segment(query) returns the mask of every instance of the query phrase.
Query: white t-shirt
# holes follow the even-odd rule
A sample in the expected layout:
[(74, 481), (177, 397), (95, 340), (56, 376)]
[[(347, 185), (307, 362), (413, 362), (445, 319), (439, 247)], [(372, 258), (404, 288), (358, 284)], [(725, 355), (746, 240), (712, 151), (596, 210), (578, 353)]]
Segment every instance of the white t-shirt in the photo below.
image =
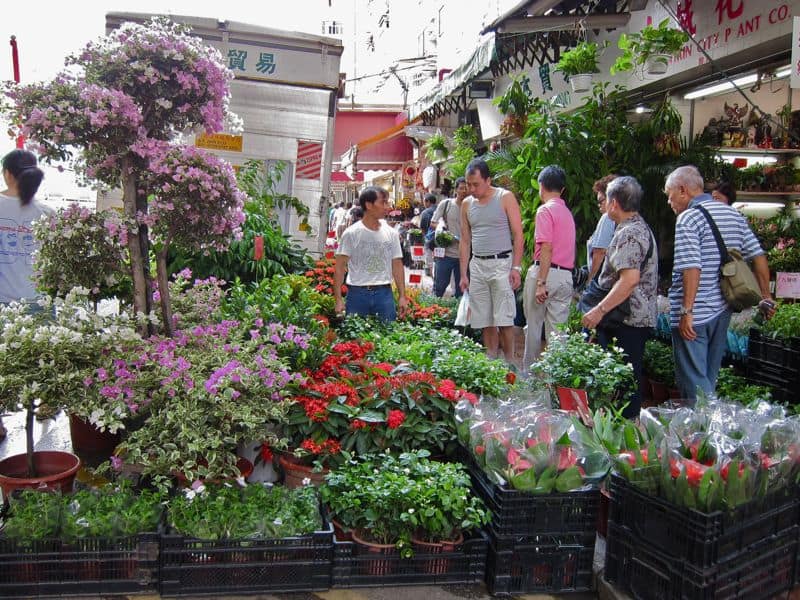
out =
[(348, 285), (364, 286), (390, 284), (392, 280), (392, 259), (402, 259), (402, 250), (398, 233), (382, 219), (379, 228), (376, 232), (368, 228), (360, 221), (347, 228), (342, 235), (337, 253), (348, 257), (348, 273), (346, 281)]
[(32, 223), (45, 214), (53, 214), (53, 210), (34, 199), (26, 206), (21, 206), (19, 198), (0, 194), (0, 302), (7, 303), (23, 299), (32, 300), (39, 296), (32, 281), (33, 263), (32, 254), (38, 247), (32, 232)]

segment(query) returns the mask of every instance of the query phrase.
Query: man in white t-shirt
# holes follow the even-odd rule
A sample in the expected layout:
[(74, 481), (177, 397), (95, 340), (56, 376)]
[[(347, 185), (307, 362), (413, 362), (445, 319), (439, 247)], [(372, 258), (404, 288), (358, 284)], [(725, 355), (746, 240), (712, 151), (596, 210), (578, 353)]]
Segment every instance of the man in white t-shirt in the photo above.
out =
[[(357, 314), (362, 316), (375, 315), (385, 321), (395, 321), (398, 309), (404, 313), (408, 303), (405, 293), (405, 272), (402, 260), (402, 250), (398, 233), (385, 222), (388, 209), (388, 194), (381, 188), (369, 186), (359, 195), (359, 202), (364, 214), (361, 220), (344, 230), (336, 254), (334, 282), (335, 309), (337, 313)], [(347, 272), (347, 297), (345, 302), (341, 293), (345, 272)], [(391, 283), (393, 279), (398, 290), (399, 300), (396, 308)]]

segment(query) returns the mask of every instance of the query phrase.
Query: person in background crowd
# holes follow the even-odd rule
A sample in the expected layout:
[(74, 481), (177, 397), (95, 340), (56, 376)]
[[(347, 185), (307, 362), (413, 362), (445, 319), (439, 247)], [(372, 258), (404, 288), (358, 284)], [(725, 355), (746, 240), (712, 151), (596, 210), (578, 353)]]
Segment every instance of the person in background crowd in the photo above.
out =
[(614, 222), (606, 213), (606, 189), (608, 185), (618, 175), (610, 174), (596, 181), (593, 186), (601, 216), (593, 233), (586, 243), (587, 251), (588, 279), (591, 280), (599, 271), (605, 257), (607, 249), (611, 241), (616, 226)]
[[(403, 255), (399, 235), (385, 220), (388, 210), (388, 194), (381, 188), (370, 186), (360, 193), (359, 202), (365, 216), (358, 222), (344, 230), (335, 258), (334, 283), (335, 310), (338, 314), (343, 312), (365, 316), (374, 315), (385, 321), (395, 321), (398, 307), (402, 315), (409, 303), (405, 295), (405, 272), (402, 260)], [(393, 279), (397, 288), (399, 300), (396, 308), (391, 285)], [(341, 289), (344, 282), (345, 271), (347, 274), (347, 295), (345, 304)]]
[[(585, 327), (597, 329), (598, 341), (605, 348), (613, 342), (624, 351), (627, 359), (632, 365), (637, 389), (622, 412), (625, 417), (634, 419), (639, 416), (642, 394), (642, 374), (644, 347), (652, 329), (656, 324), (658, 272), (658, 251), (652, 232), (640, 213), (643, 193), (638, 181), (632, 177), (617, 177), (607, 184), (605, 214), (617, 225), (599, 276), (598, 284), (609, 291), (605, 298), (583, 316), (582, 322)], [(604, 315), (629, 297), (631, 312), (622, 325), (607, 327), (598, 325)]]
[(535, 220), (535, 241), (534, 260), (526, 276), (523, 294), (523, 306), (526, 319), (525, 335), (524, 370), (528, 370), (531, 364), (537, 360), (543, 349), (542, 336), (548, 337), (559, 324), (566, 322), (573, 293), (572, 272), (575, 261), (575, 241), (576, 233), (574, 219), (562, 196), (566, 185), (566, 175), (563, 169), (555, 164), (543, 168), (538, 177), (542, 203), (537, 210)]
[(438, 298), (443, 296), (450, 282), (452, 276), (454, 280), (454, 296), (459, 297), (463, 294), (460, 287), (461, 273), (459, 264), (461, 229), (461, 208), (463, 201), (467, 194), (467, 185), (464, 177), (458, 177), (455, 183), (455, 198), (449, 198), (438, 205), (431, 221), (431, 227), (437, 229), (440, 222), (444, 222), (444, 229), (456, 238), (453, 243), (444, 249), (444, 256), (434, 258), (434, 293)]
[(468, 164), (466, 171), (466, 181), (470, 196), (463, 201), (461, 207), (461, 230), (460, 251), (461, 291), (470, 291), (470, 325), (475, 329), (482, 329), (482, 339), (488, 355), (494, 358), (501, 347), (508, 362), (514, 361), (514, 340), (513, 329), (516, 312), (516, 302), (514, 292), (521, 284), (521, 262), (523, 250), (523, 237), (520, 210), (516, 199), (510, 191), (492, 186), (489, 168), (483, 159), (475, 159)]
[(336, 233), (337, 239), (341, 237), (341, 232), (346, 224), (347, 220), (347, 211), (344, 206), (344, 202), (338, 202), (332, 216), (330, 224), (330, 230)]
[(427, 193), (424, 198), (424, 209), (420, 215), (420, 229), (426, 237), (425, 250), (425, 270), (429, 276), (431, 273), (433, 262), (433, 251), (434, 245), (433, 236), (436, 234), (431, 226), (431, 221), (437, 206), (437, 196), (432, 193)]
[[(39, 308), (35, 303), (38, 295), (32, 278), (33, 272), (33, 263), (32, 256), (37, 246), (32, 234), (32, 223), (44, 215), (54, 213), (51, 209), (40, 203), (35, 197), (44, 176), (43, 170), (38, 169), (36, 156), (27, 151), (18, 149), (8, 153), (2, 160), (2, 168), (6, 189), (0, 195), (0, 218), (4, 224), (0, 240), (0, 303), (6, 304), (16, 301), (28, 303), (32, 311)], [(7, 436), (6, 430), (0, 418), (0, 441)]]
[[(722, 294), (720, 286), (720, 252), (709, 223), (697, 207), (704, 206), (717, 226), (726, 248), (739, 250), (746, 261), (752, 260), (753, 269), (764, 299), (770, 300), (768, 263), (762, 248), (742, 215), (732, 207), (717, 201), (704, 192), (704, 180), (695, 166), (682, 166), (671, 172), (665, 181), (665, 189), (670, 207), (677, 216), (674, 243), (674, 261), (671, 286), (669, 292), (671, 324), (677, 386), (682, 395), (694, 405), (699, 387), (706, 393), (714, 392), (721, 362), (727, 343), (727, 332), (732, 313)], [(769, 319), (775, 311), (771, 307), (766, 315)]]
[(358, 222), (363, 218), (364, 212), (360, 207), (356, 206), (355, 208), (350, 210), (350, 225), (354, 224)]
[(736, 201), (736, 191), (732, 184), (726, 181), (722, 181), (711, 193), (712, 198), (726, 204), (731, 205)]

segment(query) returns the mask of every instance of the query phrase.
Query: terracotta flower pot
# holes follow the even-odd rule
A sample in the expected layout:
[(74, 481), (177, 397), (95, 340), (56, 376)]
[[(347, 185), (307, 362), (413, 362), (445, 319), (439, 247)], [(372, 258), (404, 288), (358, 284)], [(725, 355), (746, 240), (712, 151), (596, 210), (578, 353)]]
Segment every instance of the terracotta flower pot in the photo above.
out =
[(438, 542), (430, 542), (414, 537), (411, 538), (413, 548), (418, 554), (433, 555), (428, 559), (423, 561), (420, 567), (423, 572), (438, 575), (440, 575), (448, 572), (450, 564), (450, 558), (435, 555), (439, 555), (454, 552), (463, 543), (464, 539), (463, 534), (459, 533), (457, 537), (453, 540), (445, 540)]
[(294, 455), (283, 454), (279, 456), (279, 463), (284, 473), (284, 485), (288, 488), (296, 488), (304, 486), (304, 480), (309, 480), (310, 484), (316, 487), (324, 483), (324, 477), (330, 470), (324, 469), (320, 472), (314, 472), (313, 467), (301, 463)]
[(24, 453), (11, 456), (0, 461), (0, 486), (6, 499), (14, 490), (21, 489), (58, 490), (64, 493), (71, 493), (73, 486), (74, 480), (81, 463), (79, 457), (69, 452), (49, 450), (34, 452), (34, 464), (39, 476), (32, 478), (27, 477), (27, 455)]
[(334, 529), (334, 533), (337, 541), (353, 541), (353, 530), (345, 526), (336, 520), (334, 519), (330, 519)]
[(398, 558), (397, 547), (393, 544), (382, 544), (370, 542), (365, 539), (366, 535), (363, 531), (353, 530), (352, 535), (353, 542), (362, 550), (358, 553), (362, 556), (366, 555), (368, 558), (365, 562), (359, 561), (358, 564), (359, 568), (364, 570), (363, 574), (383, 576), (393, 573), (396, 569)]
[(121, 440), (121, 433), (115, 433), (113, 434), (108, 431), (101, 431), (99, 428), (76, 415), (70, 413), (69, 418), (69, 424), (73, 450), (77, 453), (81, 453), (110, 456)]

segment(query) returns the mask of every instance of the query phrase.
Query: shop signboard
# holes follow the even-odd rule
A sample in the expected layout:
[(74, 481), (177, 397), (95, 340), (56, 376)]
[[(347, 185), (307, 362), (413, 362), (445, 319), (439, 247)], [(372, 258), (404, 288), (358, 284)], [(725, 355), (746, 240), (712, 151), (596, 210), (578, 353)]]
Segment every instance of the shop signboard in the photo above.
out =
[(793, 18), (793, 22), (791, 66), (790, 85), (792, 89), (800, 88), (800, 17), (796, 16)]
[(242, 152), (243, 144), (243, 135), (232, 135), (221, 133), (208, 134), (203, 133), (197, 135), (195, 139), (195, 147), (223, 151), (238, 152)]

